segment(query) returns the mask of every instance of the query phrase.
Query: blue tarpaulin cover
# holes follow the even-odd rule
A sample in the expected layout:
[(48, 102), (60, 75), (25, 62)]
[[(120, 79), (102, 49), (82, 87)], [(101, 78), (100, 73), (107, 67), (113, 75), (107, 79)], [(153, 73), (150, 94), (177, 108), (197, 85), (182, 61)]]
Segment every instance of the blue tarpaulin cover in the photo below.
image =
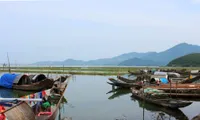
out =
[(161, 83), (167, 84), (168, 82), (167, 78), (160, 78)]
[(7, 88), (12, 88), (13, 84), (13, 82), (18, 74), (14, 74), (6, 73), (7, 74), (3, 74), (0, 78), (0, 86)]

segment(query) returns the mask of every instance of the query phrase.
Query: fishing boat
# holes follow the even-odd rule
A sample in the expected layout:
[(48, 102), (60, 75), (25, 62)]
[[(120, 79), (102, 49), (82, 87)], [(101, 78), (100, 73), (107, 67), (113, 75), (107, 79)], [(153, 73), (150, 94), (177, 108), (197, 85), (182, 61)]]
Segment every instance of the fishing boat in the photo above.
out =
[[(56, 82), (52, 88), (47, 90), (42, 91), (28, 96), (24, 96), (25, 100), (22, 102), (19, 102), (15, 105), (11, 107), (5, 107), (3, 111), (1, 111), (0, 115), (3, 116), (5, 116), (6, 119), (11, 120), (17, 120), (15, 119), (22, 120), (53, 120), (56, 118), (60, 105), (65, 101), (67, 101), (64, 98), (64, 93), (67, 87), (68, 83), (68, 81), (63, 82), (65, 83), (57, 82)], [(30, 99), (34, 100), (41, 99), (43, 100), (38, 102), (34, 101), (24, 102), (26, 100), (30, 100)], [(29, 99), (26, 99), (27, 98)], [(12, 103), (11, 104), (12, 106)]]
[(109, 80), (112, 82), (106, 82), (109, 84), (113, 86), (121, 87), (124, 88), (137, 87), (141, 87), (141, 84), (139, 83), (126, 83), (122, 81), (117, 80), (113, 78), (109, 78)]
[(63, 81), (63, 79), (65, 80), (69, 77), (67, 76), (62, 77), (64, 76), (62, 76), (59, 78), (55, 80), (50, 78), (47, 78), (44, 74), (32, 75), (29, 77), (28, 75), (24, 74), (14, 74), (6, 73), (1, 76), (0, 82), (0, 86), (5, 88), (12, 89), (20, 90), (31, 91), (38, 91), (51, 88), (53, 86), (54, 82), (59, 80)]
[(184, 84), (193, 83), (200, 80), (200, 75), (197, 76), (190, 79), (187, 78), (181, 81), (180, 83)]
[[(51, 106), (47, 108), (45, 109), (47, 110), (41, 111), (37, 114), (36, 115), (36, 120), (54, 120), (56, 117), (60, 106), (63, 101), (64, 97), (64, 93), (67, 87), (68, 83), (69, 82), (67, 82), (60, 84), (61, 83), (55, 84), (53, 84), (57, 86), (55, 87), (54, 87), (47, 92), (48, 93), (47, 96), (47, 102), (50, 102)], [(40, 106), (41, 108), (43, 107), (41, 106)], [(37, 106), (36, 109), (38, 108)]]
[(125, 83), (125, 82), (117, 80), (113, 78), (108, 78), (108, 80), (109, 80), (113, 83)]
[(126, 78), (121, 76), (117, 76), (118, 79), (124, 82), (129, 83), (135, 83), (137, 79), (138, 78), (129, 79), (131, 78)]
[(191, 84), (193, 83), (189, 84), (174, 83), (171, 83), (167, 84), (153, 85), (145, 87), (145, 88), (149, 87), (147, 88), (159, 89), (157, 90), (162, 90), (169, 93), (169, 92), (174, 93), (195, 93), (197, 94), (198, 93), (199, 95), (200, 91), (200, 84)]
[[(165, 115), (166, 114), (173, 117), (178, 120), (189, 120), (189, 118), (179, 109), (174, 109), (163, 107), (158, 106), (153, 104), (151, 104), (142, 100), (132, 97), (130, 98), (134, 101), (137, 101), (139, 105), (139, 107), (151, 112), (156, 113), (154, 112), (161, 113), (163, 114), (161, 115)], [(159, 115), (161, 114), (157, 114)]]
[(49, 79), (48, 78), (44, 79), (44, 80), (33, 83), (27, 84), (14, 84), (12, 88), (17, 90), (32, 91), (38, 91), (46, 89), (51, 88), (54, 82), (53, 79)]
[(143, 71), (141, 71), (133, 72), (129, 70), (128, 73), (131, 75), (140, 75), (147, 74)]
[(149, 103), (159, 106), (170, 108), (175, 109), (182, 108), (188, 106), (192, 104), (192, 102), (179, 100), (171, 99), (156, 99), (150, 96), (146, 96), (142, 90), (142, 92), (139, 90), (134, 89), (136, 88), (132, 88), (132, 97), (136, 98), (137, 99), (144, 100)]

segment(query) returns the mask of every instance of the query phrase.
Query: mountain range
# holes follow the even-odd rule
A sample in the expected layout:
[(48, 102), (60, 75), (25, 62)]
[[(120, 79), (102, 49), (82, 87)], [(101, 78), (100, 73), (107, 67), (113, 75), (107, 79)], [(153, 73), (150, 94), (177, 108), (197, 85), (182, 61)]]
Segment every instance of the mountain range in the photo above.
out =
[(132, 66), (164, 66), (168, 64), (172, 60), (185, 55), (193, 53), (200, 53), (200, 46), (196, 45), (189, 44), (185, 43), (181, 43), (173, 47), (161, 52), (151, 52), (141, 53), (133, 52), (127, 53), (117, 56), (110, 58), (99, 59), (95, 60), (85, 61), (79, 60), (69, 59), (62, 61), (43, 61), (34, 63), (34, 65), (67, 65), (65, 66), (75, 65), (79, 66), (84, 65), (109, 65)]

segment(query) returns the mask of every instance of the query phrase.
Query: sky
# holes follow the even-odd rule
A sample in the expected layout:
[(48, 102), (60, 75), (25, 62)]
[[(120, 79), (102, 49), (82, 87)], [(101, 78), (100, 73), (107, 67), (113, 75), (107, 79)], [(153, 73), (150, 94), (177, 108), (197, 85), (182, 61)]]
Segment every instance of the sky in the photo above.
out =
[(163, 51), (177, 44), (184, 42), (192, 44), (200, 45), (200, 0), (55, 0), (5, 0), (0, 0), (0, 57), (1, 55), (0, 63), (7, 62), (7, 53), (8, 53), (11, 63), (33, 63), (39, 61), (62, 61), (71, 58), (81, 60), (87, 60), (113, 57), (124, 53), (133, 52), (145, 52), (154, 51), (158, 52)]

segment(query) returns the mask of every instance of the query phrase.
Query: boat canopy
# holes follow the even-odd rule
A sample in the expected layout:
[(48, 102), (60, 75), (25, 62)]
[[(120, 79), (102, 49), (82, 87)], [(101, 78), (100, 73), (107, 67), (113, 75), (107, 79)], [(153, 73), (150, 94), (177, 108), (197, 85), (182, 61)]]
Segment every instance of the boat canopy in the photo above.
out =
[(25, 74), (18, 74), (14, 80), (13, 83), (14, 84), (18, 85), (30, 83), (31, 82), (29, 76)]
[(191, 70), (191, 74), (194, 74), (199, 73), (199, 70)]
[(178, 73), (172, 72), (168, 72), (169, 77), (180, 77), (182, 76)]
[(167, 72), (161, 72), (158, 71), (154, 72), (154, 75), (167, 75)]
[(13, 82), (18, 75), (19, 74), (4, 73), (6, 74), (3, 74), (0, 78), (0, 86), (7, 88), (12, 88), (13, 84)]
[(47, 78), (44, 74), (36, 74), (36, 75), (32, 77), (32, 82), (36, 82), (41, 81)]

